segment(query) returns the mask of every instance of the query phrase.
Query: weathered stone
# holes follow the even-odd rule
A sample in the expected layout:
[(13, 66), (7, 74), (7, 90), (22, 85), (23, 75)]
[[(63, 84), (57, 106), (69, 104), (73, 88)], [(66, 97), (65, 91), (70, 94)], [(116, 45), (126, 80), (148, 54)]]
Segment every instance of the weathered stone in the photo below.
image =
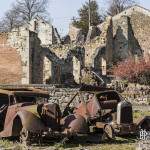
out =
[(39, 39), (40, 39), (42, 47), (43, 46), (47, 46), (49, 45), (58, 43), (59, 45), (61, 42), (60, 35), (58, 33), (57, 29), (53, 27), (50, 23), (41, 18), (42, 17), (37, 16), (37, 17), (30, 21), (29, 25), (27, 25), (27, 27), (29, 30), (34, 32), (37, 33)]
[(91, 26), (89, 30), (87, 35), (86, 42), (89, 42), (97, 36), (101, 35), (100, 34), (100, 32), (99, 28), (98, 28), (95, 26)]
[(85, 36), (81, 33), (83, 32), (79, 32), (78, 36), (77, 34), (76, 42), (74, 43), (79, 44), (84, 44), (85, 40)]
[(69, 37), (70, 35), (71, 42), (79, 43), (84, 41), (84, 36), (83, 38), (82, 30), (78, 28), (77, 29), (74, 25), (70, 24), (69, 29)]
[(62, 38), (63, 45), (64, 44), (70, 44), (71, 40), (69, 35), (66, 35), (66, 36)]
[[(85, 67), (91, 67), (95, 69), (97, 73), (105, 75), (108, 68), (115, 62), (121, 59), (125, 59), (129, 57), (136, 57), (138, 60), (138, 57), (144, 56), (145, 60), (150, 54), (150, 30), (149, 26), (150, 22), (150, 12), (147, 10), (138, 6), (134, 6), (113, 17), (107, 17), (105, 21), (101, 24), (96, 27), (100, 29), (100, 34), (93, 28), (89, 33), (87, 41), (90, 40), (90, 42), (84, 43), (84, 39), (81, 30), (76, 28), (72, 25), (70, 25), (69, 35), (71, 42), (68, 44), (62, 44), (59, 36), (56, 30), (54, 32), (52, 25), (40, 18), (36, 18), (30, 22), (30, 24), (14, 29), (11, 32), (7, 33), (0, 34), (0, 46), (7, 49), (8, 47), (15, 49), (20, 59), (15, 60), (20, 64), (21, 71), (16, 71), (18, 77), (21, 73), (21, 78), (18, 78), (17, 83), (29, 84), (34, 83), (57, 84), (66, 84), (71, 85), (76, 83), (80, 83), (81, 79), (81, 70)], [(8, 76), (6, 72), (4, 76)]]
[(52, 44), (61, 44), (61, 39), (59, 34), (57, 30), (57, 28), (53, 28), (53, 33), (52, 31), (53, 35), (52, 33), (52, 40), (53, 38)]

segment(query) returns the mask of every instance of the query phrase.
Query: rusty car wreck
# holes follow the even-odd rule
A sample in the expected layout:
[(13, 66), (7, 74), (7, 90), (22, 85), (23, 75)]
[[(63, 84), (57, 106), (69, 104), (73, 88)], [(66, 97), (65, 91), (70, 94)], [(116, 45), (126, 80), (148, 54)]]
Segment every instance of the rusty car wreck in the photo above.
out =
[(49, 97), (49, 93), (45, 91), (38, 89), (30, 88), (22, 89), (24, 88), (16, 89), (0, 89), (0, 137), (20, 137), (21, 141), (30, 141), (35, 138), (40, 139), (46, 137), (60, 136), (63, 137), (71, 137), (81, 135), (88, 136), (92, 133), (93, 134), (102, 134), (109, 138), (114, 138), (115, 135), (123, 135), (136, 133), (140, 128), (143, 128), (150, 131), (150, 117), (148, 116), (140, 119), (138, 123), (133, 123), (133, 118), (132, 105), (121, 97), (122, 96), (115, 91), (110, 89), (103, 88), (85, 87), (83, 85), (80, 89), (67, 104), (63, 112), (62, 113), (58, 104), (48, 102)]

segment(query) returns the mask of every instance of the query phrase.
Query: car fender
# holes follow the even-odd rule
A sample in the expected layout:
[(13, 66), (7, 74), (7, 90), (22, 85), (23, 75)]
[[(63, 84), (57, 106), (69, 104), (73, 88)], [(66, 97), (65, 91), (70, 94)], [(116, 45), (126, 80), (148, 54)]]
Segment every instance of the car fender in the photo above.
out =
[(79, 115), (71, 114), (73, 115), (69, 115), (61, 120), (62, 124), (64, 128), (64, 133), (77, 134), (75, 133), (83, 134), (87, 134), (89, 130), (87, 123), (84, 117), (83, 117)]
[(35, 132), (43, 131), (47, 129), (47, 128), (42, 121), (40, 117), (41, 116), (37, 116), (30, 112), (25, 110), (21, 110), (23, 111), (19, 111), (17, 114), (17, 116), (19, 116), (21, 120), (23, 128), (27, 129), (28, 131)]
[(145, 129), (149, 131), (150, 131), (150, 116), (145, 116), (140, 118), (135, 122), (136, 124), (138, 129), (140, 130), (141, 129)]
[(7, 126), (8, 127), (5, 127), (3, 131), (0, 133), (0, 137), (4, 137), (19, 136), (22, 129), (23, 128), (24, 128), (31, 132), (36, 133), (40, 133), (40, 132), (48, 130), (48, 129), (41, 120), (41, 118), (30, 112), (25, 110), (21, 110), (16, 113), (16, 114)]

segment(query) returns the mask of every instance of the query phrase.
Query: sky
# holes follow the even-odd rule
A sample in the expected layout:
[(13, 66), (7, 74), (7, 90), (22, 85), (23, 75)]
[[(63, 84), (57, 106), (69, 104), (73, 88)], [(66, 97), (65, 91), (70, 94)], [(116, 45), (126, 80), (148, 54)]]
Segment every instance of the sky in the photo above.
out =
[[(77, 11), (82, 5), (83, 4), (89, 0), (49, 0), (49, 6), (48, 11), (49, 11), (52, 24), (58, 29), (58, 31), (62, 36), (68, 33), (69, 25), (70, 22), (73, 17), (78, 17), (78, 15)], [(3, 17), (4, 13), (11, 7), (11, 3), (12, 4), (17, 0), (0, 0), (1, 3), (0, 8), (0, 17)], [(140, 5), (148, 9), (150, 9), (150, 0), (138, 0), (139, 4)], [(98, 3), (101, 9), (99, 11), (101, 12), (105, 10), (106, 8), (106, 1), (108, 0), (97, 0)]]

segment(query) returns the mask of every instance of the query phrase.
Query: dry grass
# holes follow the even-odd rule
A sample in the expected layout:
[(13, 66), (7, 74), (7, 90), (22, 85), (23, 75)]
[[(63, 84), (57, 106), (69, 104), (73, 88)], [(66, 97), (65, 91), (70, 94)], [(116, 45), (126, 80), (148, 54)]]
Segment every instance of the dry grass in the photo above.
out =
[[(136, 143), (137, 139), (136, 137), (116, 137), (116, 139), (112, 141), (110, 141), (106, 140), (106, 141), (99, 144), (82, 143), (82, 142), (83, 141), (79, 139), (81, 142), (80, 144), (75, 141), (72, 141), (72, 143), (68, 143), (64, 145), (60, 143), (52, 143), (48, 145), (43, 145), (41, 146), (37, 145), (30, 147), (26, 148), (29, 150), (66, 150), (64, 149), (71, 150), (135, 150)], [(8, 150), (12, 149), (15, 150), (24, 150), (25, 148), (21, 145), (15, 142), (14, 144), (12, 141), (6, 140), (0, 140), (0, 148), (2, 147)], [(134, 118), (136, 119), (144, 115), (150, 115), (150, 112), (148, 111), (143, 112), (141, 111), (135, 111), (134, 114)]]

